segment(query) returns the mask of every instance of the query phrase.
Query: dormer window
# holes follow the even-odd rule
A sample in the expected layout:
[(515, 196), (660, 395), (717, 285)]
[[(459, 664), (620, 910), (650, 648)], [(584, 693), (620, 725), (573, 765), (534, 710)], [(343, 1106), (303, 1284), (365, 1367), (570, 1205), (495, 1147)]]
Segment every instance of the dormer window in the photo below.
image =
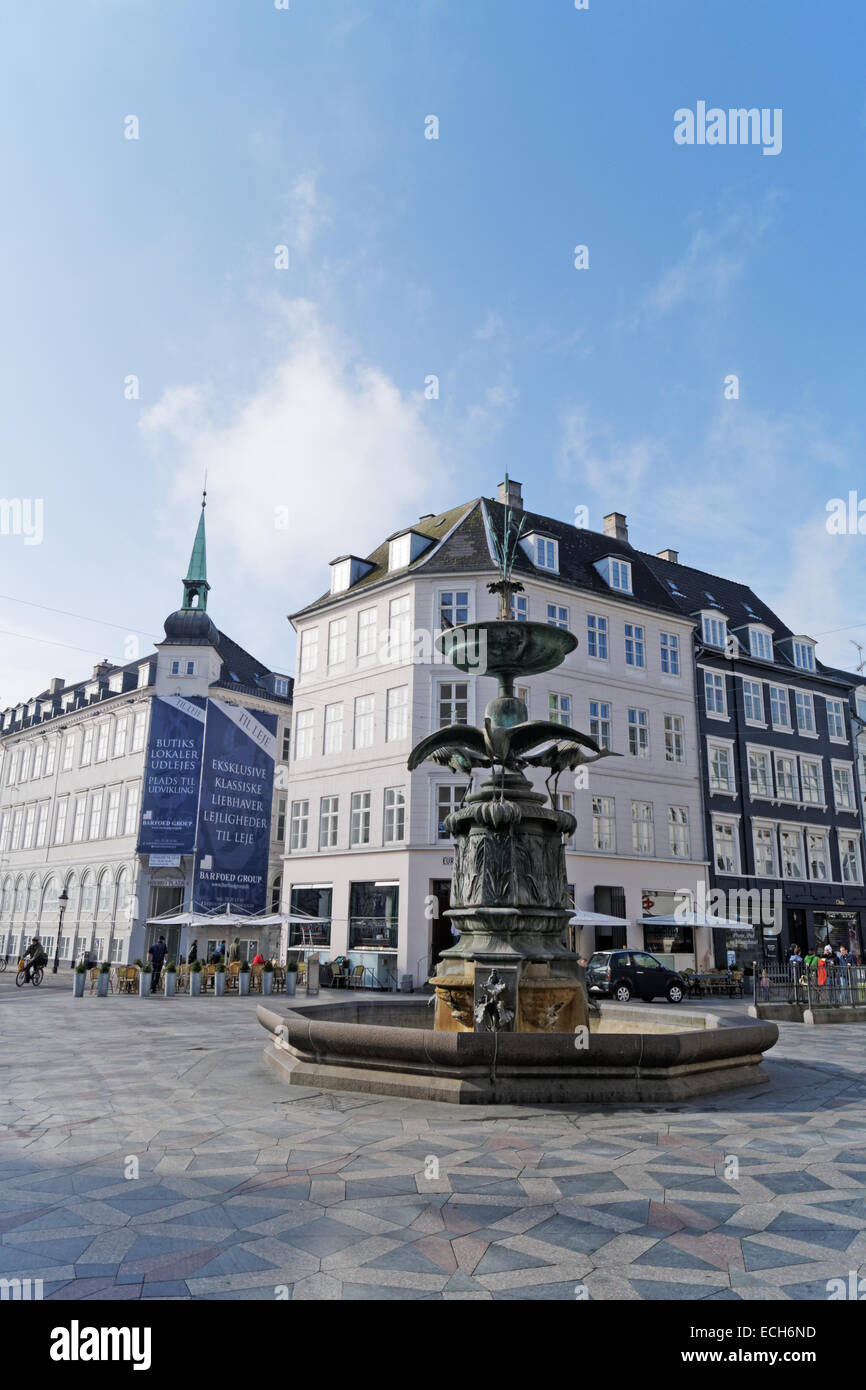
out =
[(702, 616), (702, 630), (703, 642), (708, 645), (724, 649), (727, 643), (727, 620), (724, 615), (704, 612)]
[(284, 697), (288, 696), (288, 682), (287, 678), (275, 676), (274, 679), (274, 692), (277, 696)]
[(555, 538), (537, 533), (531, 532), (521, 537), (521, 546), (535, 567), (550, 572), (559, 573), (558, 542)]
[(797, 667), (803, 670), (815, 672), (815, 659), (814, 646), (811, 642), (800, 639), (794, 639), (793, 646), (794, 662)]
[(762, 627), (750, 626), (749, 631), (750, 650), (751, 655), (759, 659), (769, 661), (773, 661), (773, 645), (771, 632)]
[(331, 593), (337, 593), (345, 590), (349, 587), (350, 583), (351, 561), (347, 559), (337, 563), (332, 566), (331, 588)]
[(409, 532), (391, 541), (389, 545), (389, 571), (398, 570), (408, 567), (411, 559), (411, 536)]
[(196, 674), (197, 664), (195, 660), (174, 660), (171, 662), (170, 673), (173, 676), (193, 676)]
[(619, 592), (632, 594), (632, 581), (631, 562), (612, 556), (608, 556), (594, 563), (594, 567), (612, 590)]

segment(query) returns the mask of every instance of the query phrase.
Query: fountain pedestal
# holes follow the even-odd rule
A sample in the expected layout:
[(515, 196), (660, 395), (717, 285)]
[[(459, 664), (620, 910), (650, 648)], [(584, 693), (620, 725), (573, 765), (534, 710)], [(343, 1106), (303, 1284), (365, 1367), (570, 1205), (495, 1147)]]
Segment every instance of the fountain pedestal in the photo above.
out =
[(455, 849), (449, 917), (461, 934), (457, 943), (444, 953), (430, 982), (435, 988), (435, 1030), (450, 1032), (507, 1031), (537, 1033), (571, 1033), (588, 1023), (588, 1007), (579, 959), (568, 947), (567, 924), (575, 911), (569, 899), (563, 838), (574, 833), (575, 822), (570, 813), (550, 808), (521, 772), (497, 772), (446, 821)]

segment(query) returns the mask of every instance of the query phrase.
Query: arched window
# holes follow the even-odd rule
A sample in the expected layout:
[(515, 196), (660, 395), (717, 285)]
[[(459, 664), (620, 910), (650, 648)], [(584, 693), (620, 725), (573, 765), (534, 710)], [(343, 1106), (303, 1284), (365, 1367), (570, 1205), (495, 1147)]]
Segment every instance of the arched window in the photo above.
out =
[(56, 879), (52, 875), (45, 883), (42, 894), (40, 917), (40, 922), (49, 927), (56, 924), (56, 918), (59, 914), (58, 901), (59, 891)]
[(127, 924), (131, 918), (132, 898), (131, 881), (130, 876), (126, 868), (122, 868), (117, 877), (117, 896), (116, 921), (121, 927)]
[(104, 870), (99, 879), (96, 912), (97, 917), (104, 917), (110, 915), (113, 905), (114, 892), (113, 894), (114, 885), (109, 870)]
[(79, 905), (79, 883), (76, 875), (73, 871), (68, 876), (64, 887), (68, 897), (68, 902), (64, 919), (67, 924), (74, 925), (77, 920)]
[(29, 882), (27, 896), (26, 917), (30, 919), (36, 920), (41, 897), (38, 876), (34, 873)]
[(13, 897), (13, 886), (11, 878), (7, 877), (3, 883), (2, 892), (0, 896), (0, 916), (5, 920), (11, 916), (11, 912)]
[(26, 887), (24, 877), (20, 876), (17, 881), (15, 889), (14, 906), (14, 914), (16, 918), (22, 917), (25, 911), (26, 895)]
[(80, 899), (80, 914), (82, 921), (90, 920), (94, 914), (95, 886), (93, 875), (88, 869), (82, 877)]

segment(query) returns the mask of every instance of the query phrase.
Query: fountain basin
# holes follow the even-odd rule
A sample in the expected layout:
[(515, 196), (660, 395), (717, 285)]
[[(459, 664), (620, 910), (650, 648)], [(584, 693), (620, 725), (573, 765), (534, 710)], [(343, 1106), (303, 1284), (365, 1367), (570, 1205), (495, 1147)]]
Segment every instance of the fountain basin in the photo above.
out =
[(577, 638), (570, 632), (542, 623), (502, 619), (484, 622), (475, 622), (445, 630), (434, 641), (447, 660), (459, 670), (487, 674), (508, 679), (518, 675), (538, 674), (558, 667), (567, 655), (578, 646)]
[(779, 1038), (777, 1025), (738, 1015), (721, 1017), (709, 1011), (604, 1004), (582, 1047), (573, 1034), (434, 1032), (427, 999), (374, 1003), (354, 1000), (341, 1004), (299, 1006), (278, 1014), (260, 1004), (256, 1016), (270, 1036), (264, 1052), (265, 1063), (287, 1084), (460, 1104), (666, 1103), (768, 1081), (761, 1057)]

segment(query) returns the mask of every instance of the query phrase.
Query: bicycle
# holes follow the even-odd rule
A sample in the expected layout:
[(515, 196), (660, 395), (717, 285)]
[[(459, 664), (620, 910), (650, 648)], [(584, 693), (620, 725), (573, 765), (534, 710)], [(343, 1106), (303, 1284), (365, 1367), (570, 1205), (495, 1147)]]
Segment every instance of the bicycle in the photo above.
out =
[(6, 960), (4, 955), (0, 959), (0, 973), (6, 972), (7, 964)]
[[(36, 987), (41, 984), (45, 969), (41, 966), (37, 966), (32, 971), (29, 982)], [(16, 978), (16, 986), (21, 987), (27, 982), (27, 968), (25, 967), (18, 971)]]

